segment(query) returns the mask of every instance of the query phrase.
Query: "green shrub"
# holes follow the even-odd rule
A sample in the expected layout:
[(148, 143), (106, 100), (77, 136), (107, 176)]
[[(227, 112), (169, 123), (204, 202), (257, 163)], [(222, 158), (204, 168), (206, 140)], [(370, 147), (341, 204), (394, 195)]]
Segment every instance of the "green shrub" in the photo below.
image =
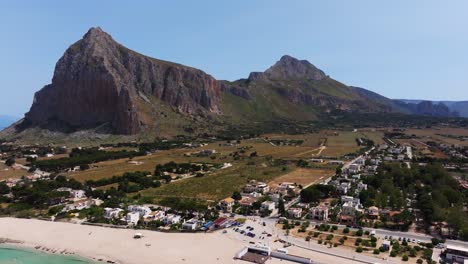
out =
[(407, 255), (406, 254), (402, 256), (402, 261), (408, 261), (408, 259), (409, 259)]
[(362, 253), (363, 252), (363, 248), (359, 246), (359, 247), (356, 248), (356, 252), (358, 253)]
[(378, 255), (380, 252), (380, 250), (378, 249), (374, 249), (373, 252), (373, 254)]

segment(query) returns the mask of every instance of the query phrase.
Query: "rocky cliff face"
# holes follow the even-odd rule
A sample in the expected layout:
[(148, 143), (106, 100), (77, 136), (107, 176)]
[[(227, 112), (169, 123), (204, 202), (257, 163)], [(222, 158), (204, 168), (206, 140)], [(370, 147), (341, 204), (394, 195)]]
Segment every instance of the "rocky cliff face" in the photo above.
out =
[(78, 128), (95, 127), (102, 124), (110, 124), (114, 132), (122, 134), (136, 134), (146, 125), (139, 108), (142, 103), (149, 103), (147, 98), (155, 98), (167, 103), (179, 112), (194, 115), (205, 112), (219, 113), (220, 85), (214, 78), (200, 70), (169, 62), (154, 59), (141, 55), (122, 46), (99, 28), (92, 28), (85, 34), (83, 38), (71, 46), (57, 63), (52, 82), (36, 93), (32, 107), (25, 117), (24, 123), (30, 126), (49, 126), (53, 123), (59, 126)]

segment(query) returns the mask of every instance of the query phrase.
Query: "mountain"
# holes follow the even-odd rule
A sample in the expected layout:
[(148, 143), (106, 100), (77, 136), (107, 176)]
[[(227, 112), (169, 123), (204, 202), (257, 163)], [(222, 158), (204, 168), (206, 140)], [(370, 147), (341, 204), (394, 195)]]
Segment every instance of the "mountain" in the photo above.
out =
[(411, 109), (412, 113), (422, 115), (427, 115), (445, 117), (454, 117), (458, 116), (463, 117), (468, 117), (468, 101), (439, 101), (417, 100), (400, 99), (396, 99), (393, 101), (403, 107)]
[(128, 49), (113, 40), (111, 36), (98, 28), (92, 28), (85, 34), (83, 38), (68, 48), (63, 56), (56, 65), (52, 82), (35, 94), (34, 101), (23, 122), (25, 127), (36, 126), (51, 127), (64, 130), (95, 127), (107, 123), (114, 132), (122, 134), (135, 134), (141, 132), (144, 127), (151, 124), (151, 112), (157, 109), (148, 109), (152, 99), (164, 102), (173, 107), (179, 112), (190, 114), (202, 112), (219, 113), (220, 86), (214, 78), (200, 70), (169, 62), (153, 59), (142, 55)]
[(4, 115), (0, 115), (0, 130), (1, 130), (11, 125), (15, 122), (19, 120), (19, 118), (11, 116)]
[[(195, 133), (214, 133), (227, 127), (246, 126), (268, 122), (287, 121), (312, 121), (320, 119), (322, 115), (336, 110), (360, 113), (414, 113), (420, 109), (382, 96), (362, 88), (348, 86), (333, 79), (309, 62), (286, 55), (263, 72), (253, 72), (245, 79), (230, 81), (217, 80), (201, 70), (175, 63), (151, 58), (131, 50), (118, 43), (107, 33), (98, 27), (89, 29), (82, 39), (71, 45), (57, 62), (51, 84), (47, 85), (36, 93), (31, 108), (22, 121), (0, 133), (0, 137), (20, 138), (28, 135), (32, 137), (53, 138), (60, 134), (74, 134), (78, 138), (83, 136), (85, 132), (99, 138), (103, 134), (112, 134), (151, 138)], [(430, 110), (422, 113), (433, 115)]]

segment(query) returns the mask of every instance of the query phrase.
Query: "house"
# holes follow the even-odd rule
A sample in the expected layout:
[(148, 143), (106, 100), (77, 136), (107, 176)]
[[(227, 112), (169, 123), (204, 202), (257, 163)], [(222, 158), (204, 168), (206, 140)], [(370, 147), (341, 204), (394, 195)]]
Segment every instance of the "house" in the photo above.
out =
[(383, 250), (384, 249), (387, 251), (389, 251), (391, 246), (391, 241), (387, 240), (384, 240), (382, 243)]
[(275, 208), (275, 202), (271, 201), (265, 201), (261, 203), (261, 209), (267, 211), (273, 211)]
[(371, 219), (377, 219), (379, 216), (379, 208), (374, 206), (372, 206), (367, 209), (367, 216)]
[(347, 194), (349, 189), (351, 188), (351, 183), (349, 182), (342, 182), (341, 184), (337, 186), (337, 191), (342, 194)]
[(181, 219), (181, 217), (182, 216), (173, 214), (169, 214), (164, 218), (164, 222), (169, 225), (176, 224), (180, 223)]
[(162, 220), (165, 216), (165, 211), (161, 210), (156, 210), (158, 211), (154, 211), (150, 213), (150, 214), (146, 216), (146, 219), (153, 220)]
[(140, 214), (137, 212), (131, 212), (127, 213), (125, 220), (126, 221), (128, 225), (133, 225), (133, 226), (137, 225), (139, 220), (140, 220)]
[(251, 180), (244, 188), (244, 192), (247, 193), (251, 193), (255, 192), (259, 193), (264, 194), (268, 192), (270, 188), (269, 187), (266, 183), (262, 182), (258, 182), (254, 180)]
[(308, 203), (297, 203), (295, 206), (299, 208), (308, 209), (310, 206), (310, 204)]
[(359, 193), (360, 192), (364, 190), (367, 190), (367, 186), (368, 188), (367, 184), (365, 184), (361, 182), (360, 181), (357, 185), (357, 189)]
[(81, 210), (89, 208), (93, 205), (95, 205), (95, 201), (91, 199), (82, 199), (66, 205), (65, 206), (62, 210), (64, 212), (66, 212), (74, 210)]
[(251, 207), (253, 203), (257, 201), (257, 199), (250, 197), (245, 197), (247, 196), (243, 197), (242, 198), (239, 202), (240, 206), (243, 207)]
[(70, 196), (75, 199), (79, 199), (86, 198), (86, 192), (83, 190), (71, 190), (70, 192)]
[(444, 258), (448, 261), (450, 261), (453, 263), (465, 263), (468, 259), (468, 249), (465, 247), (451, 245), (449, 244), (444, 252), (446, 257)]
[(227, 198), (226, 198), (221, 201), (220, 200), (219, 206), (220, 206), (222, 211), (231, 213), (232, 212), (232, 208), (235, 203), (235, 200), (233, 198), (229, 197)]
[(312, 219), (314, 219), (322, 221), (328, 221), (329, 218), (328, 217), (329, 210), (328, 206), (324, 206), (320, 205), (319, 206), (313, 207), (310, 210), (310, 215)]
[(149, 207), (136, 205), (129, 205), (127, 209), (129, 210), (127, 211), (138, 213), (140, 217), (145, 217), (151, 213), (151, 209)]
[(328, 164), (331, 165), (344, 165), (344, 162), (342, 161), (336, 160), (335, 160), (328, 161)]
[(276, 193), (273, 193), (269, 195), (269, 196), (271, 200), (271, 201), (275, 202), (276, 207), (277, 206), (281, 197), (280, 194)]
[(343, 216), (347, 216), (354, 217), (356, 213), (356, 212), (360, 212), (362, 211), (360, 203), (356, 203), (355, 201), (346, 201), (342, 206), (341, 215)]
[(120, 215), (124, 210), (120, 208), (104, 208), (105, 212), (104, 218), (105, 217), (107, 219), (115, 219), (120, 218)]
[(279, 184), (278, 188), (281, 189), (287, 190), (290, 189), (295, 189), (295, 187), (296, 187), (294, 183), (286, 182), (281, 182), (283, 183)]
[(185, 230), (196, 230), (198, 227), (198, 219), (193, 219), (195, 218), (191, 219), (187, 221), (182, 224), (182, 229)]
[(287, 210), (287, 212), (289, 217), (292, 218), (301, 218), (302, 216), (303, 209), (301, 208), (294, 208), (292, 207)]
[(311, 159), (308, 161), (312, 162), (317, 163), (322, 163), (325, 161), (322, 159)]
[(361, 170), (361, 165), (356, 163), (352, 163), (354, 164), (349, 165), (348, 170), (348, 172), (352, 174), (357, 173), (359, 173)]
[(341, 195), (341, 202), (344, 203), (348, 202), (352, 202), (356, 204), (360, 204), (360, 200), (359, 198), (355, 198), (351, 196), (347, 196), (343, 195), (342, 197)]

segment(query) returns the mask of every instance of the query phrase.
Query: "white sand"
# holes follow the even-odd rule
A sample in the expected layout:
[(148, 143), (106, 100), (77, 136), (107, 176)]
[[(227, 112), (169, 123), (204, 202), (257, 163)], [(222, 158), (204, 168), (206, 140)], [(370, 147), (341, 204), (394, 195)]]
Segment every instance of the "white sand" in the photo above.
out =
[[(162, 263), (166, 264), (179, 263), (202, 263), (206, 264), (217, 263), (241, 263), (233, 258), (235, 253), (245, 246), (245, 242), (236, 240), (219, 232), (208, 234), (199, 233), (195, 234), (165, 233), (150, 231), (139, 231), (123, 229), (116, 229), (65, 223), (51, 222), (29, 219), (0, 218), (0, 238), (5, 238), (23, 241), (25, 246), (33, 247), (38, 246), (44, 247), (61, 252), (65, 250), (89, 258), (109, 260), (127, 264), (147, 264)], [(133, 239), (133, 235), (138, 231), (145, 236), (141, 239)]]

